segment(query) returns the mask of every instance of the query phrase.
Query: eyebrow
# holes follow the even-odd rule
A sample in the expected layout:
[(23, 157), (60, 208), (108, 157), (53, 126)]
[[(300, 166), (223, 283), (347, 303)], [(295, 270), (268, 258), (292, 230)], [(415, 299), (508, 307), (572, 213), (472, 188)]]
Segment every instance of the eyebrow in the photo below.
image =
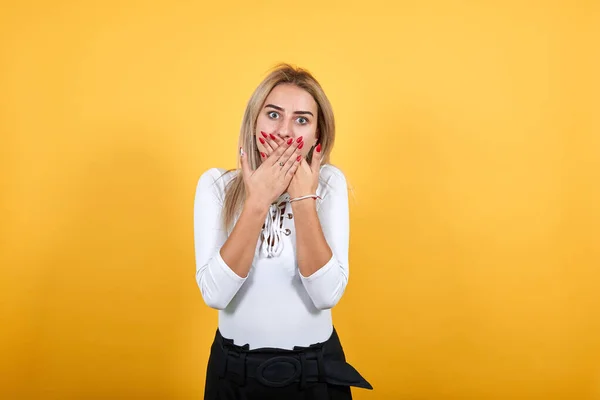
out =
[[(286, 111), (282, 108), (278, 106), (276, 106), (272, 104), (268, 104), (264, 107), (266, 108), (268, 107), (284, 112)], [(294, 114), (305, 115), (303, 114), (308, 114), (314, 117), (313, 113), (309, 111), (295, 111)]]

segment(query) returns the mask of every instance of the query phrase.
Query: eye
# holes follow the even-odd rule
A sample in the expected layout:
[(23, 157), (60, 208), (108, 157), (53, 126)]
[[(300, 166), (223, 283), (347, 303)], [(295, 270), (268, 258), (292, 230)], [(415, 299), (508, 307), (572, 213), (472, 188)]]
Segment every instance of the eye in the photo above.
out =
[(308, 123), (309, 122), (307, 118), (303, 117), (300, 117), (296, 120), (302, 125), (304, 125)]
[(279, 115), (278, 113), (274, 111), (270, 111), (269, 113), (268, 111), (268, 116), (272, 119), (276, 119), (280, 116)]

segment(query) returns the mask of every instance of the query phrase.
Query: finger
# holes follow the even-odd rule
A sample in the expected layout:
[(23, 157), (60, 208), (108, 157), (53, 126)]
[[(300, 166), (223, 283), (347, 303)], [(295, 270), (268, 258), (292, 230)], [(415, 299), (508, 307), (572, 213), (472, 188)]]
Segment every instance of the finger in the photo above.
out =
[(271, 141), (269, 135), (262, 131), (260, 132), (261, 136), (259, 136), (259, 142), (265, 147), (266, 153), (267, 158), (269, 155), (273, 150), (273, 146)]
[(322, 148), (320, 142), (315, 148), (312, 153), (311, 168), (312, 172), (317, 171), (321, 168), (320, 167), (322, 159), (322, 151), (321, 153)]
[(266, 159), (267, 158), (273, 153), (276, 148), (284, 142), (279, 135), (268, 134), (262, 131), (261, 130), (261, 134), (264, 140), (263, 142), (262, 142), (265, 148)]
[(303, 159), (302, 155), (298, 153), (295, 157), (291, 157), (290, 159), (284, 168), (284, 170), (287, 166), (286, 178), (291, 179), (297, 170)]
[(247, 154), (245, 152), (241, 146), (240, 149), (240, 159), (243, 177), (244, 180), (247, 180), (250, 176), (252, 172), (248, 162)]
[(288, 147), (287, 148), (284, 153), (279, 157), (278, 162), (282, 162), (285, 163), (291, 158), (295, 155), (296, 151), (302, 150), (304, 143), (301, 136), (295, 140), (291, 138), (286, 141), (284, 147)]
[[(281, 140), (281, 144), (276, 147), (273, 152), (269, 157), (271, 160), (273, 166), (278, 164), (279, 162), (283, 162), (285, 163), (289, 157), (289, 156), (284, 158), (282, 157), (286, 151), (290, 149), (290, 146), (292, 146), (293, 140), (293, 138), (290, 143), (290, 141), (291, 137), (288, 141)], [(292, 151), (293, 153), (293, 148)]]
[(292, 167), (294, 163), (301, 163), (302, 161), (302, 156), (299, 150), (296, 149), (292, 154), (287, 160), (282, 168), (282, 171), (284, 174)]
[(283, 147), (284, 152), (287, 147), (284, 141), (278, 143), (274, 140), (272, 138), (268, 138), (270, 139), (267, 139), (268, 146), (264, 146), (266, 147), (266, 159), (268, 159), (271, 157), (275, 157), (271, 159), (272, 163), (277, 163), (277, 157), (278, 156), (274, 155), (276, 150), (281, 147)]
[[(285, 141), (279, 134), (275, 135), (273, 134), (269, 134), (269, 139), (272, 143), (274, 142), (277, 146), (282, 145)], [(274, 145), (273, 147), (275, 147)]]

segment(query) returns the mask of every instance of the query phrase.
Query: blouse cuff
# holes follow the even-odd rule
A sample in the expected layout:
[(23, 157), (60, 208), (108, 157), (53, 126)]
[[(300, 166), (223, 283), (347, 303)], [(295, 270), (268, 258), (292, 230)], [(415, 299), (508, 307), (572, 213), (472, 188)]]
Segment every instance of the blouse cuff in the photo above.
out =
[(312, 274), (306, 277), (301, 274), (303, 273), (299, 273), (301, 279), (307, 282), (310, 282), (316, 280), (320, 277), (327, 273), (336, 263), (335, 257), (333, 254), (332, 256), (328, 262), (322, 267), (316, 271)]
[(247, 278), (247, 276), (245, 277), (241, 277), (234, 272), (227, 264), (223, 259), (221, 255), (219, 250), (216, 254), (216, 259), (221, 271), (229, 278), (241, 285)]

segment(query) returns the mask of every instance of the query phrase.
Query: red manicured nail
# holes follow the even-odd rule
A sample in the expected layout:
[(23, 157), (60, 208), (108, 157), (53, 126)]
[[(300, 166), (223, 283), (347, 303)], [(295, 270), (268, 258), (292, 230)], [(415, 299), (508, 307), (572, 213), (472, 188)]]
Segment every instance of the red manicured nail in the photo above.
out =
[(293, 138), (289, 138), (291, 139), (288, 139), (287, 144), (290, 145), (292, 144), (293, 140)]
[(266, 157), (265, 153), (261, 152), (260, 151), (261, 157), (265, 158)]
[(302, 149), (303, 145), (304, 147), (304, 142), (302, 142), (298, 145), (298, 149)]
[(276, 140), (276, 138), (273, 134), (269, 134), (269, 135), (272, 140)]
[(299, 162), (300, 161), (302, 157), (299, 155), (296, 160), (297, 161)]
[(298, 143), (300, 143), (303, 139), (303, 137), (301, 136), (297, 138), (296, 141)]
[(319, 143), (316, 148), (317, 153), (318, 152), (321, 152), (321, 144)]
[(262, 134), (264, 138), (267, 138), (268, 136), (265, 132), (261, 131), (261, 135)]
[(259, 138), (260, 143), (265, 144), (265, 140), (263, 138)]

